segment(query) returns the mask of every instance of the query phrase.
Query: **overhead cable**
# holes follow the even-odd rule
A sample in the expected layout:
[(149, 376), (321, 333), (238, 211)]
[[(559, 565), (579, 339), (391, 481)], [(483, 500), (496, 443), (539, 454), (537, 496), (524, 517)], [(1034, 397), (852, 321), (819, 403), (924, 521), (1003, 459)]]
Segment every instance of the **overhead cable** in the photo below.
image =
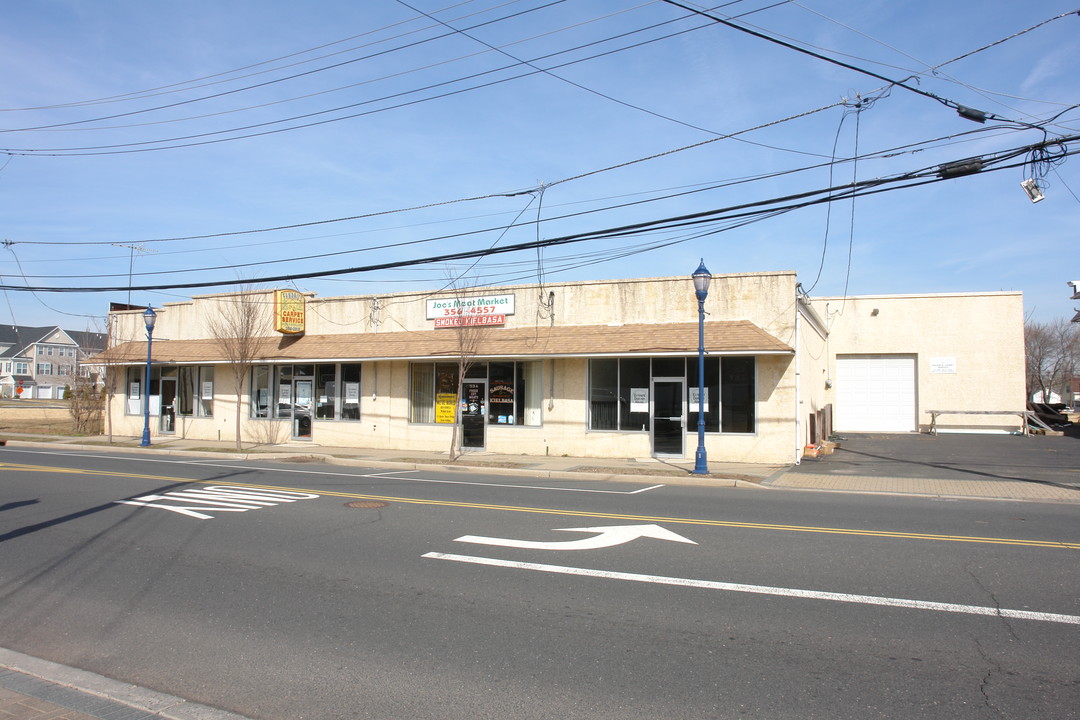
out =
[[(504, 246), (354, 267), (286, 274), (261, 278), (259, 282), (277, 282), (334, 276), (446, 262), (595, 240), (634, 236), (658, 230), (697, 226), (758, 215), (784, 212), (838, 200), (929, 184), (946, 180), (938, 173), (939, 165), (897, 175), (855, 182), (840, 186), (820, 189), (759, 201), (672, 217)], [(235, 280), (150, 285), (146, 286), (70, 287), (0, 285), (0, 289), (20, 291), (57, 293), (139, 291), (217, 287), (237, 284)], [(985, 172), (1023, 166), (1027, 161), (1009, 162), (1023, 157), (1045, 143), (1038, 143), (981, 157)], [(1054, 144), (1080, 141), (1080, 135), (1055, 139)], [(1064, 156), (1076, 155), (1080, 150), (1065, 150)]]

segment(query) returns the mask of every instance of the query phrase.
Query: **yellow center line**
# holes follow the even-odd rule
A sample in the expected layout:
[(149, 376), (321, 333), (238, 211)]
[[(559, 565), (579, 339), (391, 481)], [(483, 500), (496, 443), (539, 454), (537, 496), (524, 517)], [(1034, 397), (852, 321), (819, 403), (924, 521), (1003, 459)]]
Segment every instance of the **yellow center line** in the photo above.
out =
[(641, 515), (480, 503), (412, 498), (337, 491), (330, 491), (220, 480), (199, 480), (189, 478), (68, 468), (0, 463), (0, 469), (23, 471), (52, 472), (147, 479), (194, 484), (223, 485), (266, 490), (280, 490), (354, 499), (362, 499), (411, 504), (485, 510), (644, 522), (678, 524), (765, 530), (916, 540), (926, 540), (1080, 550), (1080, 542), (1072, 542), (904, 532), (829, 527), (790, 525)]

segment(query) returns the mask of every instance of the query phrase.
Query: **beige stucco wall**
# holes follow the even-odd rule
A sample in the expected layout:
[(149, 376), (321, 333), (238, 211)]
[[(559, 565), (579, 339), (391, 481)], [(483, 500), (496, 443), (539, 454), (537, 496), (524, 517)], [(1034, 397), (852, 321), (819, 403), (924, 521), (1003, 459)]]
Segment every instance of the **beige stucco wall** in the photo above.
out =
[[(926, 430), (932, 420), (928, 410), (1019, 411), (1025, 410), (1025, 358), (1023, 328), (1023, 298), (1020, 292), (870, 296), (816, 299), (813, 305), (821, 315), (829, 317), (829, 377), (835, 377), (837, 355), (890, 354), (916, 356), (916, 399), (919, 429)], [(1020, 428), (1019, 416), (949, 415), (940, 417), (937, 425), (956, 428)], [(956, 374), (932, 373), (932, 358), (955, 358)], [(835, 392), (826, 393), (827, 402), (834, 402)]]
[[(1022, 410), (1024, 406), (1023, 304), (1019, 292), (817, 298), (800, 314), (796, 301), (796, 276), (791, 272), (715, 276), (706, 305), (709, 320), (748, 320), (796, 350), (796, 356), (759, 356), (757, 363), (757, 429), (753, 435), (706, 435), (710, 460), (776, 463), (792, 462), (810, 440), (810, 417), (835, 403), (836, 356), (859, 354), (903, 354), (916, 356), (918, 421), (923, 429), (929, 424), (928, 410)], [(515, 294), (517, 312), (507, 318), (507, 326), (693, 322), (698, 311), (689, 278), (679, 277), (517, 286), (458, 292), (457, 296)], [(651, 453), (649, 433), (588, 431), (587, 358), (542, 359), (543, 424), (538, 427), (492, 425), (487, 428), (487, 447), (490, 452), (551, 455), (646, 457)], [(314, 421), (315, 443), (409, 450), (447, 450), (450, 443), (450, 426), (408, 423), (409, 361), (363, 362), (360, 421)], [(390, 333), (432, 329), (432, 321), (425, 317), (425, 293), (402, 293), (391, 295), (307, 299), (307, 333), (319, 335), (365, 332)], [(195, 339), (209, 336), (209, 319), (236, 296), (221, 293), (163, 305), (154, 338)], [(216, 365), (214, 418), (177, 418), (177, 432), (187, 437), (212, 440), (233, 438), (236, 406), (231, 373), (227, 365)], [(241, 404), (243, 435), (248, 442), (270, 443), (288, 441), (288, 427), (279, 420), (248, 419), (246, 393)], [(141, 311), (116, 313), (115, 338), (140, 340), (145, 337)], [(113, 404), (114, 432), (138, 436), (143, 417), (124, 414), (123, 382)], [(1007, 417), (944, 416), (938, 424), (986, 427), (1019, 423)], [(955, 357), (956, 374), (931, 373), (931, 358)], [(686, 441), (687, 457), (692, 457), (697, 437), (689, 426)], [(259, 298), (269, 314), (273, 297), (268, 291)]]
[[(442, 297), (515, 294), (515, 314), (507, 317), (506, 327), (531, 327), (538, 324), (575, 325), (696, 322), (697, 306), (690, 277), (677, 277), (517, 286), (441, 293)], [(588, 432), (587, 358), (543, 359), (543, 424), (539, 427), (489, 425), (486, 446), (490, 452), (593, 457), (648, 457), (652, 451), (648, 432)], [(408, 423), (409, 362), (402, 360), (363, 363), (360, 421), (314, 421), (314, 441), (319, 444), (419, 450), (449, 450), (451, 428), (445, 425)], [(792, 420), (795, 404), (795, 367), (792, 356), (761, 356), (758, 361), (757, 432), (751, 435), (707, 435), (706, 444), (710, 459), (743, 462), (790, 462), (798, 444)], [(709, 320), (748, 320), (789, 345), (794, 343), (795, 274), (789, 271), (714, 276), (705, 307)], [(431, 330), (433, 322), (425, 317), (428, 294), (404, 293), (389, 295), (307, 299), (307, 333), (314, 335)], [(154, 339), (186, 340), (210, 337), (209, 321), (228, 303), (237, 301), (234, 293), (198, 296), (187, 301), (166, 304), (158, 310)], [(236, 404), (232, 376), (227, 365), (215, 366), (215, 402), (213, 418), (177, 418), (177, 433), (191, 439), (228, 440), (234, 437)], [(282, 421), (247, 418), (247, 396), (241, 404), (242, 432), (246, 442), (287, 442), (290, 430)], [(116, 312), (114, 336), (119, 341), (145, 339), (142, 311)], [(113, 404), (114, 433), (139, 435), (143, 417), (125, 414), (123, 380)], [(687, 428), (686, 455), (692, 458), (696, 442), (695, 428)], [(268, 316), (274, 299), (271, 290), (257, 296)], [(151, 424), (156, 435), (156, 417)]]
[[(799, 313), (799, 326), (797, 346), (798, 370), (798, 427), (796, 433), (795, 445), (800, 455), (802, 448), (813, 443), (815, 439), (827, 440), (825, 429), (833, 400), (828, 384), (830, 362), (828, 337), (823, 318), (817, 314), (811, 306)], [(823, 427), (817, 429), (818, 439), (811, 435), (811, 417), (821, 414)]]
[[(432, 321), (426, 318), (426, 299), (443, 297), (512, 294), (516, 297), (516, 313), (507, 317), (506, 328), (546, 325), (552, 321), (561, 326), (608, 324), (696, 322), (697, 306), (690, 277), (671, 277), (495, 287), (434, 293), (404, 293), (376, 296), (349, 296), (329, 298), (307, 297), (307, 334), (315, 335), (432, 330)], [(709, 320), (749, 320), (787, 344), (793, 341), (795, 272), (764, 272), (714, 276), (705, 307)], [(210, 337), (209, 323), (229, 302), (235, 302), (237, 293), (196, 296), (188, 301), (165, 303), (157, 312), (155, 339), (185, 340)], [(145, 339), (142, 310), (113, 313), (115, 343)], [(268, 323), (273, 304), (273, 290), (257, 291), (258, 302), (266, 309)]]

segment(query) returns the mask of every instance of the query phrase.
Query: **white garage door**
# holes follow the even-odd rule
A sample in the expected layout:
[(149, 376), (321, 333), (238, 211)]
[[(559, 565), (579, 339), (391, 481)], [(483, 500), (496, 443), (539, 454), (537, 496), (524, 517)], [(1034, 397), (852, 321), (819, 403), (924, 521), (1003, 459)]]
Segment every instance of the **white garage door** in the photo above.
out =
[(911, 432), (917, 430), (915, 356), (863, 355), (863, 356), (837, 356), (836, 389), (837, 393), (834, 423), (835, 430), (839, 432)]

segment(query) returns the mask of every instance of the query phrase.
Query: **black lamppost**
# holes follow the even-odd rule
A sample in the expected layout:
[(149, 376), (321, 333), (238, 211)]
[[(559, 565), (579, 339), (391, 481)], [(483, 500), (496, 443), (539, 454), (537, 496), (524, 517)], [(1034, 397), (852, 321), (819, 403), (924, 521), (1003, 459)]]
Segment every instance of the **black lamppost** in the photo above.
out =
[(712, 275), (705, 266), (702, 259), (697, 269), (692, 275), (695, 292), (698, 303), (699, 328), (698, 363), (698, 407), (697, 420), (698, 444), (695, 456), (695, 464), (693, 474), (705, 475), (709, 474), (707, 462), (707, 453), (704, 442), (705, 424), (704, 343), (704, 303), (707, 297)]
[(150, 447), (150, 388), (152, 348), (152, 342), (153, 332), (156, 320), (156, 314), (150, 305), (143, 314), (147, 335), (147, 358), (144, 379), (144, 427), (140, 447)]

